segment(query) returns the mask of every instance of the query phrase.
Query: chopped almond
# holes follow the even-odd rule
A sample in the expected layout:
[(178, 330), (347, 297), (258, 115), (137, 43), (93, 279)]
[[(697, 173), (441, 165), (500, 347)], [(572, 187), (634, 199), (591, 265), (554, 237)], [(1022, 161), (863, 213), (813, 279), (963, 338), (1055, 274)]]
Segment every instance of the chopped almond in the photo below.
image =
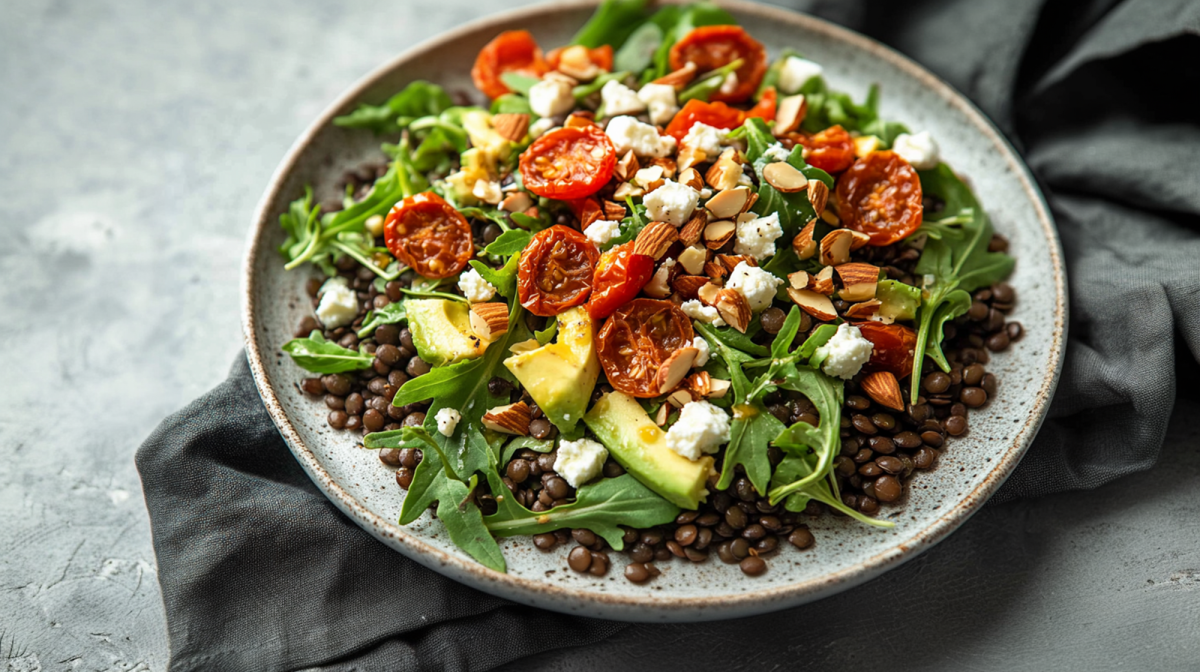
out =
[(706, 181), (713, 189), (718, 190), (732, 189), (738, 185), (739, 179), (743, 173), (740, 154), (737, 149), (732, 147), (725, 149), (705, 174)]
[(525, 402), (520, 401), (515, 403), (496, 407), (489, 410), (482, 418), (482, 424), (487, 428), (497, 432), (523, 436), (529, 435), (529, 429), (531, 421), (531, 409)]
[(678, 230), (672, 225), (666, 222), (652, 222), (639, 232), (634, 245), (634, 253), (653, 257), (657, 262), (666, 253), (667, 249), (679, 239)]
[(772, 131), (775, 136), (782, 136), (798, 129), (806, 114), (807, 104), (805, 96), (799, 94), (786, 97), (779, 101)]
[(671, 283), (672, 289), (687, 300), (697, 299), (699, 288), (706, 284), (709, 284), (709, 278), (699, 275), (678, 275)]
[(696, 245), (701, 239), (703, 233), (708, 223), (706, 211), (702, 208), (698, 208), (689, 220), (680, 230), (680, 240), (686, 246), (690, 247)]
[(880, 404), (898, 411), (903, 411), (905, 407), (897, 379), (894, 374), (888, 371), (877, 371), (868, 375), (861, 381), (860, 386), (867, 395)]
[(795, 193), (807, 189), (809, 185), (808, 178), (796, 168), (787, 162), (773, 162), (767, 164), (763, 169), (763, 177), (767, 183), (779, 191), (785, 193)]
[(812, 219), (805, 226), (793, 239), (792, 243), (793, 249), (799, 260), (805, 260), (811, 258), (817, 251), (818, 247), (814, 239), (814, 235), (816, 219)]
[(627, 210), (624, 204), (612, 201), (604, 201), (601, 203), (605, 219), (612, 221), (618, 221), (624, 218), (627, 214)]
[(709, 249), (718, 249), (722, 247), (732, 239), (736, 232), (736, 226), (734, 222), (729, 220), (719, 220), (708, 224), (704, 231), (704, 238)]
[(493, 342), (508, 331), (509, 312), (507, 304), (503, 302), (486, 302), (470, 304), (470, 323), (473, 330), (478, 337), (488, 343)]
[(698, 191), (704, 188), (704, 184), (703, 179), (699, 172), (694, 168), (688, 168), (681, 171), (679, 176), (678, 183), (688, 186)]
[(851, 305), (845, 312), (846, 317), (857, 319), (867, 319), (878, 312), (882, 302), (877, 299), (871, 299)]
[(492, 116), (492, 124), (499, 135), (512, 142), (519, 142), (528, 134), (529, 119), (529, 115), (521, 113), (503, 113)]
[(654, 386), (658, 394), (667, 393), (677, 388), (691, 370), (695, 357), (699, 354), (699, 350), (693, 347), (685, 347), (673, 352), (660, 366), (655, 376)]
[(819, 214), (824, 211), (828, 201), (829, 195), (829, 188), (820, 180), (813, 179), (809, 180), (808, 193), (809, 200), (815, 212)]
[(653, 81), (652, 83), (669, 85), (681, 91), (696, 75), (698, 68), (694, 62), (689, 61), (683, 67)]
[(851, 302), (867, 301), (875, 297), (879, 273), (879, 268), (871, 264), (857, 262), (838, 265), (835, 269), (843, 285), (843, 289), (839, 293), (839, 298)]
[(614, 171), (614, 176), (622, 182), (627, 182), (631, 180), (640, 168), (639, 160), (631, 149), (618, 161)]
[(517, 191), (511, 193), (502, 200), (499, 207), (506, 212), (522, 212), (532, 206), (533, 202), (530, 196), (526, 193), (522, 191)]
[(838, 317), (829, 297), (810, 290), (800, 290), (789, 288), (787, 292), (790, 298), (808, 314), (820, 321), (828, 322)]
[(697, 246), (687, 246), (679, 255), (677, 260), (687, 273), (698, 276), (703, 273), (704, 264), (707, 260), (708, 251), (705, 248)]
[(826, 266), (819, 271), (816, 276), (812, 277), (810, 289), (825, 296), (831, 296), (834, 290), (833, 277), (833, 267)]
[(819, 262), (826, 266), (834, 266), (849, 263), (850, 246), (853, 241), (853, 236), (849, 230), (843, 229), (834, 229), (825, 235), (820, 242)]
[(721, 289), (717, 295), (716, 308), (724, 321), (741, 333), (745, 333), (752, 318), (752, 311), (746, 297), (738, 291), (730, 289)]

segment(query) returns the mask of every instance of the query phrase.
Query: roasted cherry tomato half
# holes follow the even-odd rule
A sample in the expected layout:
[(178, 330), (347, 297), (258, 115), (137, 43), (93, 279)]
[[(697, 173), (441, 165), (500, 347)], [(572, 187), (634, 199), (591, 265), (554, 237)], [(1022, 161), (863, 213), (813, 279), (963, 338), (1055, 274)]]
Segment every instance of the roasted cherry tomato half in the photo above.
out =
[(815, 134), (795, 133), (789, 134), (795, 142), (806, 147), (805, 159), (807, 163), (831, 174), (837, 174), (849, 168), (855, 162), (854, 142), (850, 134), (839, 125), (834, 125)]
[(604, 186), (612, 178), (617, 159), (614, 146), (603, 130), (593, 124), (583, 127), (563, 127), (540, 136), (520, 157), (519, 166), (524, 187), (537, 195), (560, 200), (578, 199), (590, 196)]
[(567, 309), (584, 303), (591, 292), (594, 270), (600, 255), (595, 245), (580, 232), (562, 225), (555, 225), (536, 234), (521, 254), (518, 269), (518, 294), (521, 305), (537, 316), (553, 316)]
[(604, 218), (604, 212), (597, 198), (592, 197), (581, 199), (575, 199), (566, 201), (569, 208), (579, 221), (579, 229), (584, 232), (590, 225), (596, 221)]
[(917, 335), (913, 329), (897, 324), (885, 324), (877, 322), (860, 322), (853, 325), (859, 328), (864, 338), (872, 342), (874, 347), (871, 359), (864, 367), (864, 371), (890, 371), (900, 380), (912, 374)]
[(452, 276), (462, 271), (474, 254), (472, 230), (467, 220), (453, 207), (432, 191), (411, 195), (392, 208), (385, 221), (384, 233), (386, 247), (402, 263), (412, 268), (421, 276), (434, 279)]
[(586, 307), (590, 316), (596, 320), (606, 318), (624, 304), (633, 299), (650, 280), (654, 272), (654, 258), (648, 255), (634, 253), (634, 242), (630, 241), (602, 253), (594, 274), (591, 294)]
[(710, 103), (697, 99), (690, 99), (673, 118), (664, 132), (681, 142), (693, 125), (697, 123), (703, 123), (709, 126), (722, 129), (732, 129), (742, 125), (745, 118), (744, 112), (720, 102)]
[(923, 216), (921, 183), (916, 170), (903, 158), (891, 151), (876, 151), (855, 162), (837, 181), (838, 213), (845, 227), (869, 235), (869, 245), (884, 246), (897, 242), (910, 235), (920, 227)]
[[(613, 48), (609, 45), (603, 45), (594, 49), (589, 49), (585, 47), (577, 47), (586, 50), (588, 62), (606, 72), (611, 72), (613, 64)], [(559, 47), (550, 51), (546, 56), (546, 60), (550, 70), (555, 70), (559, 69), (564, 50), (573, 47)]]
[(597, 336), (598, 343), (597, 354), (610, 384), (617, 390), (635, 397), (646, 398), (657, 396), (664, 390), (659, 390), (658, 373), (663, 363), (676, 351), (691, 346), (694, 336), (691, 320), (679, 307), (669, 301), (639, 298), (622, 305), (607, 319)]
[(476, 87), (490, 98), (495, 99), (511, 91), (500, 78), (505, 72), (514, 72), (540, 78), (549, 68), (538, 45), (530, 33), (524, 30), (516, 30), (503, 32), (486, 45), (479, 53), (471, 72), (472, 78)]
[(736, 70), (737, 84), (729, 94), (717, 90), (709, 98), (714, 101), (741, 102), (749, 99), (757, 89), (767, 69), (767, 55), (764, 46), (749, 36), (742, 27), (731, 25), (715, 25), (695, 28), (672, 46), (669, 56), (669, 63), (672, 70), (678, 70), (690, 62), (695, 63), (700, 74), (717, 69), (741, 58), (744, 63)]
[(777, 114), (777, 93), (774, 86), (768, 86), (764, 90), (762, 95), (757, 103), (749, 110), (745, 114), (745, 118), (749, 118), (756, 117), (764, 120), (769, 124), (773, 123)]

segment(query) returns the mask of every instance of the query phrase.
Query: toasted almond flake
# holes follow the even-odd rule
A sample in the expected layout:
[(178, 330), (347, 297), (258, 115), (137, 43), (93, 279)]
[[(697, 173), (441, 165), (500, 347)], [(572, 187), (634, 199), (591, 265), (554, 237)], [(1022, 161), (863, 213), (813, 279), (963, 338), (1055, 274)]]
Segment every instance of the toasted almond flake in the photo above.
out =
[(833, 275), (834, 268), (828, 266), (823, 268), (811, 279), (809, 289), (826, 296), (831, 296), (834, 290)]
[(689, 61), (683, 67), (653, 81), (651, 83), (670, 85), (680, 90), (690, 83), (695, 76), (698, 68), (694, 62)]
[(499, 182), (480, 179), (475, 182), (472, 190), (472, 194), (481, 201), (493, 205), (497, 205), (501, 202), (503, 197)]
[(862, 136), (853, 139), (856, 157), (861, 158), (872, 152), (877, 151), (881, 145), (880, 140), (877, 136), (871, 135), (866, 136)]
[(724, 321), (741, 333), (745, 333), (753, 316), (751, 308), (747, 299), (742, 293), (731, 289), (721, 289), (717, 295), (716, 307)]
[(708, 224), (704, 230), (704, 238), (709, 249), (718, 249), (727, 243), (736, 233), (736, 225), (733, 221), (727, 220), (718, 220)]
[(851, 252), (857, 250), (868, 244), (870, 240), (870, 236), (862, 232), (850, 230), (853, 238), (850, 248)]
[(808, 197), (811, 205), (816, 213), (823, 212), (827, 204), (829, 196), (829, 188), (820, 180), (813, 179), (809, 180), (808, 193)]
[(797, 271), (788, 275), (789, 285), (795, 289), (807, 289), (811, 278), (808, 273), (804, 271)]
[(677, 164), (675, 160), (668, 157), (660, 157), (651, 159), (651, 165), (660, 167), (663, 171), (663, 177), (667, 179), (674, 177), (677, 169)]
[(839, 293), (839, 298), (846, 301), (853, 302), (866, 301), (875, 297), (879, 273), (879, 268), (871, 264), (856, 262), (838, 265), (835, 269), (843, 285), (843, 289)]
[(561, 81), (573, 87), (578, 85), (579, 81), (568, 75), (559, 71), (548, 71), (541, 79), (546, 80)]
[(818, 247), (813, 237), (814, 235), (816, 218), (808, 222), (805, 226), (793, 239), (792, 243), (793, 249), (799, 260), (806, 260), (812, 257), (817, 251)]
[(525, 402), (521, 401), (516, 403), (495, 407), (486, 412), (482, 419), (482, 423), (486, 428), (502, 433), (525, 436), (529, 435), (529, 430), (531, 419), (531, 409)]
[(694, 168), (686, 168), (680, 172), (678, 183), (688, 186), (698, 191), (704, 188), (704, 183), (701, 174)]
[(820, 242), (819, 262), (826, 266), (834, 266), (849, 263), (850, 246), (853, 240), (852, 234), (847, 229), (834, 229), (825, 235)]
[(509, 312), (507, 304), (502, 302), (471, 303), (470, 310), (470, 323), (473, 330), (478, 337), (488, 343), (493, 342), (508, 331)]
[(759, 199), (759, 196), (757, 192), (752, 192), (749, 199), (747, 201), (742, 210), (742, 214), (747, 213), (756, 203)]
[(716, 255), (716, 260), (720, 263), (731, 273), (738, 264), (744, 262), (751, 266), (758, 266), (757, 260), (752, 257), (745, 255), (729, 255), (720, 254)]
[(560, 52), (557, 70), (581, 81), (589, 81), (604, 71), (592, 62), (588, 49), (581, 45), (573, 45), (565, 48)]
[(724, 190), (719, 192), (706, 202), (705, 206), (715, 219), (731, 219), (743, 212), (744, 207), (750, 196), (749, 188), (743, 186)]
[(663, 169), (659, 166), (652, 165), (641, 169), (635, 173), (632, 181), (641, 186), (646, 187), (651, 183), (662, 178), (663, 178)]
[(712, 379), (710, 374), (706, 371), (697, 371), (688, 376), (685, 382), (685, 386), (696, 396), (701, 397), (708, 397), (712, 390)]
[(612, 201), (604, 201), (601, 203), (605, 219), (612, 221), (618, 221), (624, 218), (627, 214), (627, 210), (624, 204)]
[(672, 407), (670, 404), (662, 404), (656, 413), (655, 422), (659, 427), (663, 426), (667, 423)]
[(832, 210), (827, 208), (820, 213), (820, 218), (832, 227), (836, 228), (840, 226), (841, 222), (837, 215)]
[(527, 209), (533, 205), (533, 201), (529, 195), (522, 191), (519, 191), (511, 193), (502, 200), (499, 207), (506, 212), (521, 212)]
[(676, 156), (677, 164), (680, 169), (684, 170), (700, 164), (709, 159), (708, 155), (701, 149), (688, 146), (681, 146)]
[(712, 398), (722, 398), (727, 394), (731, 387), (731, 382), (727, 380), (714, 378), (715, 379), (711, 379), (709, 397)]
[(657, 262), (666, 252), (679, 238), (678, 231), (674, 226), (666, 222), (652, 222), (639, 232), (634, 245), (634, 253), (653, 257)]
[(807, 189), (809, 185), (808, 178), (796, 168), (787, 162), (773, 162), (767, 164), (763, 169), (763, 177), (767, 183), (779, 191), (785, 193), (795, 193)]
[(704, 264), (704, 274), (714, 282), (722, 280), (727, 274), (727, 272), (724, 266), (718, 262), (714, 261), (709, 261)]
[(786, 97), (779, 101), (772, 131), (775, 136), (781, 136), (798, 129), (806, 114), (807, 104), (805, 95), (799, 94)]
[(492, 116), (492, 124), (497, 133), (506, 139), (513, 142), (520, 142), (528, 133), (530, 115), (521, 113), (502, 113)]
[(680, 230), (680, 240), (686, 246), (690, 247), (696, 245), (700, 240), (708, 222), (706, 210), (701, 208), (696, 210), (688, 221)]
[[(707, 260), (708, 251), (705, 248), (693, 245), (685, 248), (679, 255), (677, 260), (686, 272), (693, 275), (700, 275), (703, 271), (704, 264)], [(682, 240), (683, 232), (680, 235)]]
[(851, 305), (844, 314), (848, 317), (858, 319), (866, 319), (878, 312), (881, 302), (877, 299), (871, 299)]
[(697, 299), (706, 305), (714, 308), (721, 288), (712, 282), (708, 282), (700, 287), (697, 291)]
[(619, 181), (624, 182), (631, 180), (640, 169), (639, 160), (631, 149), (618, 161), (614, 171), (614, 175)]
[(665, 184), (665, 180), (661, 179), (657, 179), (645, 185), (645, 194), (649, 194), (661, 187)]
[(594, 113), (590, 111), (585, 111), (572, 112), (566, 119), (563, 125), (566, 128), (584, 128), (596, 125), (594, 121)]
[(677, 388), (691, 370), (695, 357), (699, 354), (699, 350), (693, 347), (685, 347), (673, 352), (660, 366), (655, 375), (653, 386), (657, 394), (667, 393)]
[(801, 290), (788, 288), (787, 292), (790, 298), (803, 310), (811, 316), (820, 321), (830, 321), (838, 317), (829, 297), (810, 290)]
[(628, 197), (637, 197), (642, 196), (645, 192), (639, 187), (630, 182), (622, 182), (615, 190), (613, 196), (615, 199), (622, 200)]
[(876, 371), (865, 377), (860, 383), (860, 388), (879, 404), (902, 412), (905, 407), (897, 379), (894, 374), (888, 371)]
[(686, 300), (697, 299), (699, 288), (709, 283), (709, 278), (698, 275), (678, 275), (671, 283), (671, 288)]
[(668, 395), (667, 400), (670, 404), (676, 408), (681, 408), (685, 405), (693, 400), (692, 394), (686, 389), (678, 389)]
[(740, 154), (737, 148), (726, 148), (705, 174), (706, 181), (712, 188), (719, 191), (736, 187), (743, 173)]
[(663, 263), (658, 267), (648, 283), (642, 289), (643, 292), (652, 298), (661, 299), (667, 298), (671, 293), (672, 289), (671, 284), (672, 277), (678, 274), (675, 264)]

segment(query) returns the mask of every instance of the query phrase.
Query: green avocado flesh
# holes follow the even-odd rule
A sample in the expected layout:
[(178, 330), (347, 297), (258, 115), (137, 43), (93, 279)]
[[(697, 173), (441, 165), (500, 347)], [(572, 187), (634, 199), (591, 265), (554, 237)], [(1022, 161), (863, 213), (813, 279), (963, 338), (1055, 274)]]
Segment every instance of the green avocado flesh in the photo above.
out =
[(595, 324), (583, 307), (575, 307), (559, 315), (557, 342), (538, 347), (535, 340), (513, 345), (514, 354), (505, 360), (504, 364), (523, 386), (551, 422), (563, 432), (571, 432), (584, 414), (599, 374), (600, 368), (594, 345)]
[(476, 335), (470, 325), (469, 309), (466, 303), (444, 299), (410, 299), (406, 302), (409, 324), (414, 344), (421, 359), (435, 367), (481, 356), (488, 345)]

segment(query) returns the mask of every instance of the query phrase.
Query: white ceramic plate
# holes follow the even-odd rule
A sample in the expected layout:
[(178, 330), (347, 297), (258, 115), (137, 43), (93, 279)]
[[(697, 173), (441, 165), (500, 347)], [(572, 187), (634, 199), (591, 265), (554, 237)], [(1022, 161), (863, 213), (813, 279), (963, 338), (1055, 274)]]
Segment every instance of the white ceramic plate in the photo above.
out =
[(303, 288), (310, 271), (285, 272), (276, 249), (283, 239), (277, 216), (311, 183), (322, 201), (335, 196), (334, 183), (345, 170), (382, 156), (372, 133), (335, 128), (330, 120), (364, 102), (377, 103), (418, 77), (472, 92), (468, 71), (479, 48), (502, 30), (528, 28), (542, 45), (563, 45), (591, 14), (594, 1), (537, 6), (485, 19), (422, 44), (369, 74), (322, 114), (296, 142), (277, 170), (258, 207), (244, 267), (243, 324), (250, 365), (266, 407), (300, 463), (331, 500), (365, 530), (407, 556), (458, 581), (519, 602), (569, 613), (633, 621), (686, 621), (738, 617), (789, 607), (845, 590), (902, 563), (945, 537), (974, 513), (1011, 473), (1039, 428), (1058, 379), (1065, 340), (1066, 294), (1060, 247), (1048, 211), (1026, 167), (992, 125), (968, 101), (915, 63), (874, 41), (819, 20), (769, 6), (735, 2), (721, 3), (773, 54), (792, 46), (823, 65), (830, 85), (861, 99), (873, 81), (882, 84), (882, 115), (935, 135), (949, 164), (970, 179), (999, 232), (1007, 236), (1018, 265), (1010, 282), (1019, 292), (1014, 318), (1023, 324), (1027, 335), (988, 366), (1001, 379), (999, 395), (984, 409), (972, 412), (969, 434), (951, 442), (934, 471), (917, 475), (902, 506), (885, 506), (880, 515), (897, 523), (894, 529), (882, 531), (828, 515), (809, 524), (819, 543), (802, 553), (785, 544), (765, 575), (754, 579), (714, 559), (699, 565), (681, 561), (661, 563), (662, 576), (644, 586), (623, 579), (625, 556), (613, 553), (614, 566), (604, 579), (576, 574), (567, 568), (565, 546), (543, 554), (526, 538), (500, 541), (510, 568), (507, 575), (488, 570), (457, 550), (429, 513), (408, 528), (396, 525), (402, 499), (392, 471), (382, 466), (374, 452), (355, 447), (355, 435), (327, 427), (325, 405), (304, 396), (295, 385), (306, 374), (279, 351), (311, 306)]

